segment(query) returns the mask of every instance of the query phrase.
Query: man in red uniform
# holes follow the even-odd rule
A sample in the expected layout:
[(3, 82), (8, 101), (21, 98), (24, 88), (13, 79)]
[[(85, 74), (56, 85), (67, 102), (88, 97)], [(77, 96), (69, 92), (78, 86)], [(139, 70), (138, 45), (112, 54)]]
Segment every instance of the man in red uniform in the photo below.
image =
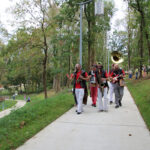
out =
[(97, 89), (98, 91), (97, 82), (97, 66), (96, 65), (92, 65), (92, 68), (88, 75), (89, 75), (90, 79), (90, 89), (92, 101), (92, 106), (95, 107), (96, 107), (97, 95)]
[(88, 76), (87, 72), (85, 72), (85, 71), (81, 69), (81, 65), (80, 64), (76, 64), (75, 67), (75, 71), (73, 75), (70, 75), (72, 76), (68, 79), (74, 79), (74, 87), (73, 85), (75, 95), (77, 102), (77, 114), (81, 114), (83, 111), (83, 105), (82, 107), (83, 103), (83, 100), (85, 92), (86, 87), (87, 89), (86, 85), (86, 81), (89, 79)]
[(116, 105), (115, 108), (120, 108), (118, 107), (122, 106), (122, 103), (121, 103), (123, 95), (124, 90), (124, 86), (121, 85), (120, 82), (125, 77), (125, 73), (123, 69), (120, 69), (118, 64), (115, 64), (114, 69), (114, 71), (112, 72), (110, 76), (113, 77), (114, 87), (115, 97), (115, 101)]

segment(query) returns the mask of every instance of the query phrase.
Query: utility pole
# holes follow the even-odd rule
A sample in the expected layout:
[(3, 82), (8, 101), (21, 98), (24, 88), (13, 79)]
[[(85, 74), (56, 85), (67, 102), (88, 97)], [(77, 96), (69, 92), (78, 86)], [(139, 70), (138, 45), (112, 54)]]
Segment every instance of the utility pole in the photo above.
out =
[[(80, 52), (79, 50), (80, 60), (80, 64), (82, 67), (82, 15), (83, 5), (87, 4), (88, 3), (95, 1), (93, 0), (89, 0), (87, 1), (78, 3), (76, 4), (80, 5), (80, 44), (79, 48)], [(95, 11), (95, 15), (100, 15), (104, 13), (104, 4), (103, 0), (94, 0), (96, 1), (95, 4), (96, 7)]]
[(79, 49), (79, 53), (80, 57), (79, 55), (80, 59), (80, 64), (82, 67), (82, 18), (83, 12), (82, 14), (83, 6), (83, 5), (89, 3), (93, 1), (94, 0), (87, 0), (89, 1), (78, 3), (76, 3), (80, 5), (80, 42)]

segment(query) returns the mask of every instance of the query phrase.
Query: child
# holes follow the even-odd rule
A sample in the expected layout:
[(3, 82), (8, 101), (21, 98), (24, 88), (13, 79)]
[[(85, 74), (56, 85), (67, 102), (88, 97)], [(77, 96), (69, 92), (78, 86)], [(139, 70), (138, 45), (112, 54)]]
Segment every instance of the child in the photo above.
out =
[(27, 102), (30, 102), (30, 97), (28, 97)]

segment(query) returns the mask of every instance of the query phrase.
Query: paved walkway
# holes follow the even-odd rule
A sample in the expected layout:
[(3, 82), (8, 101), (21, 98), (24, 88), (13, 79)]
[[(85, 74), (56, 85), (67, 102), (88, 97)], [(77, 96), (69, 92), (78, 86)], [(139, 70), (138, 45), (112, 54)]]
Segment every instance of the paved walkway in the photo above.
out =
[(0, 118), (4, 117), (5, 116), (10, 114), (12, 110), (16, 110), (22, 107), (26, 104), (26, 102), (22, 100), (18, 100), (16, 105), (10, 108), (0, 112)]
[(20, 147), (16, 150), (150, 150), (150, 134), (131, 96), (126, 87), (125, 90), (125, 94), (123, 100), (123, 107), (116, 109), (114, 108), (114, 104), (109, 106), (109, 112), (98, 112), (96, 108), (90, 107), (91, 101), (90, 99), (88, 105), (84, 107), (84, 113), (81, 115), (76, 115), (75, 108), (72, 109), (44, 129), (32, 138), (26, 142), (23, 146)]

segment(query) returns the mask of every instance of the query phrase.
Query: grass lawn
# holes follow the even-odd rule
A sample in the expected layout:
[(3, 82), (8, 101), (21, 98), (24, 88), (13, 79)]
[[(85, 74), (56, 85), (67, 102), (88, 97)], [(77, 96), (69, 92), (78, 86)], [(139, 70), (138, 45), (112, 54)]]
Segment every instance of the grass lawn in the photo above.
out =
[(5, 101), (0, 103), (0, 112), (3, 111), (3, 103), (4, 105), (4, 110), (9, 108), (13, 106), (17, 103), (16, 101), (8, 100)]
[[(32, 100), (37, 99), (35, 100), (41, 99), (39, 100), (44, 99), (44, 94), (42, 93), (38, 93), (40, 94), (25, 94), (16, 96), (16, 100), (24, 100), (24, 95), (26, 95), (26, 100), (28, 97), (29, 95), (31, 99)], [(55, 95), (56, 94), (54, 90), (51, 90), (47, 91), (48, 98), (49, 97), (51, 97)]]
[(132, 80), (127, 80), (127, 86), (136, 103), (137, 107), (138, 107), (141, 114), (147, 125), (150, 131), (150, 78), (144, 78), (146, 79)]
[(70, 109), (72, 107), (73, 107), (74, 102), (73, 98), (72, 93), (65, 92), (61, 92), (56, 95), (54, 95), (50, 98), (44, 100), (42, 95), (37, 96), (35, 95), (31, 95), (31, 102), (26, 104), (24, 107), (18, 110), (13, 112), (9, 115), (1, 119), (0, 120), (0, 150), (9, 150), (14, 149), (21, 145), (22, 144), (27, 140), (33, 136), (42, 129), (55, 120), (60, 116)]

